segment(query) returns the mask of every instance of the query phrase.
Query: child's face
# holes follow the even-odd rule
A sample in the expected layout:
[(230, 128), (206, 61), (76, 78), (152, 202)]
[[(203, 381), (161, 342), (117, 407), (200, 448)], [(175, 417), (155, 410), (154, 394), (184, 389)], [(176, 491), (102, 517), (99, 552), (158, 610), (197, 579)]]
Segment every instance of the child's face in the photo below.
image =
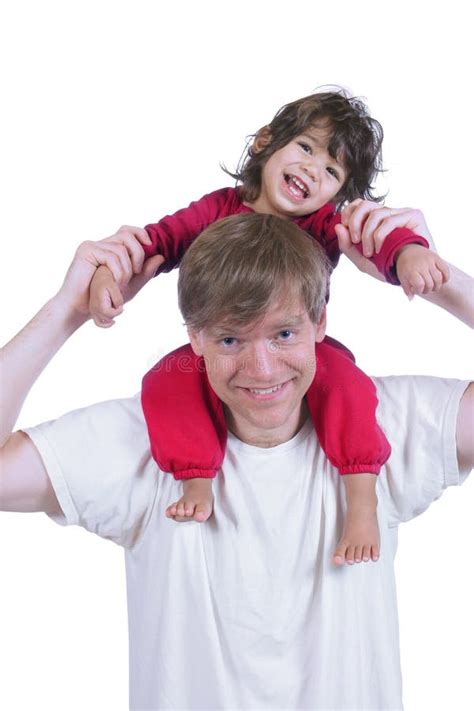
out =
[(310, 127), (302, 134), (291, 140), (287, 145), (273, 153), (263, 167), (261, 190), (259, 197), (251, 206), (256, 212), (269, 213), (282, 217), (302, 216), (313, 212), (332, 200), (342, 188), (348, 175), (342, 163), (332, 158), (327, 151), (328, 132), (318, 127)]

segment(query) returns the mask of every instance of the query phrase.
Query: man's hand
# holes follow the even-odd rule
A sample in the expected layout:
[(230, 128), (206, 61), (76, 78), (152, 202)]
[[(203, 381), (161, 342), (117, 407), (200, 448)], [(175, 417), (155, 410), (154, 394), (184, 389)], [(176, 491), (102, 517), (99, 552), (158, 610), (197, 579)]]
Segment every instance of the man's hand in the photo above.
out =
[(410, 244), (401, 248), (397, 253), (395, 259), (397, 276), (406, 295), (411, 299), (416, 295), (427, 294), (440, 289), (449, 279), (449, 268), (446, 262), (436, 253), (420, 245)]
[(83, 317), (89, 317), (89, 288), (97, 269), (101, 266), (107, 267), (115, 283), (121, 291), (122, 304), (134, 297), (156, 272), (159, 266), (163, 263), (164, 259), (161, 255), (156, 255), (144, 261), (144, 253), (142, 244), (149, 244), (150, 240), (145, 230), (133, 227), (122, 227), (116, 234), (108, 238), (96, 242), (90, 241), (83, 242), (79, 247), (69, 268), (62, 286), (55, 299), (63, 302)]
[(364, 257), (371, 258), (374, 253), (378, 254), (386, 237), (396, 228), (403, 227), (410, 229), (417, 234), (426, 238), (430, 244), (431, 248), (435, 249), (434, 243), (423, 214), (420, 210), (409, 208), (391, 208), (374, 202), (358, 199), (347, 205), (341, 215), (342, 224), (348, 232), (351, 242), (355, 244), (362, 243)]

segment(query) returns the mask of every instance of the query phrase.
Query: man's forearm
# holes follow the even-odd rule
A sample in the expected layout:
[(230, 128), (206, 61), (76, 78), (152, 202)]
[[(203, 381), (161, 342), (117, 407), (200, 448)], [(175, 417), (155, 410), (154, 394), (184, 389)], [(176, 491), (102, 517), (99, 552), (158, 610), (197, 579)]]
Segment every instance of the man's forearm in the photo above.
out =
[(461, 470), (471, 470), (474, 466), (474, 383), (470, 383), (463, 396), (460, 402), (458, 411), (456, 431), (456, 439), (458, 463)]
[(0, 405), (1, 412), (0, 435), (0, 447), (5, 444), (13, 428), (29, 390), (48, 363), (69, 337), (87, 320), (87, 316), (67, 307), (61, 298), (57, 296), (52, 298), (14, 338), (0, 350), (0, 376), (1, 380)]
[(443, 285), (439, 291), (430, 293), (421, 297), (426, 300), (437, 305), (446, 310), (454, 316), (462, 321), (472, 328), (474, 328), (474, 279), (456, 267), (450, 264), (450, 277), (448, 282)]
[[(130, 243), (130, 235), (121, 238), (120, 231), (114, 237), (95, 242), (86, 241), (79, 246), (69, 267), (60, 290), (12, 340), (1, 350), (0, 361), (1, 394), (0, 407), (2, 415), (0, 426), (0, 447), (5, 444), (17, 419), (25, 398), (33, 384), (54, 355), (74, 332), (90, 318), (89, 307), (89, 292), (90, 284), (98, 266), (105, 265), (113, 272), (118, 281), (127, 276), (128, 281), (125, 297), (129, 301), (149, 281), (163, 261), (163, 257), (159, 255), (142, 262), (143, 250), (139, 247), (140, 255), (136, 254), (137, 246)], [(136, 257), (132, 265), (131, 251)], [(142, 271), (136, 272), (137, 266)]]

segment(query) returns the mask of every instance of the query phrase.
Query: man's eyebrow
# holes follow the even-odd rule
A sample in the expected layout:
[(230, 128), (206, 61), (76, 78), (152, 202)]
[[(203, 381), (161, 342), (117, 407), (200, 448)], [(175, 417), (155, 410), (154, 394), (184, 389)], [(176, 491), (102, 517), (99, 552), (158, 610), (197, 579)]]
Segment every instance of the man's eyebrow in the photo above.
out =
[(283, 321), (279, 321), (270, 326), (270, 330), (278, 331), (283, 330), (287, 328), (294, 328), (302, 325), (304, 321), (304, 315), (294, 315), (296, 316), (291, 316)]

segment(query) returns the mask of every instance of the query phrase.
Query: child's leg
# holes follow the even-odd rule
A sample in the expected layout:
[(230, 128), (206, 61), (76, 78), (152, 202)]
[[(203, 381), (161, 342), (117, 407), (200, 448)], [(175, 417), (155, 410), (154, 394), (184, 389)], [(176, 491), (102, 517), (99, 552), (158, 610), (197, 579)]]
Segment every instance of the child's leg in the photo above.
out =
[(345, 487), (347, 511), (342, 533), (334, 552), (333, 562), (337, 565), (358, 563), (362, 561), (366, 562), (370, 560), (377, 561), (380, 553), (380, 539), (377, 515), (377, 506), (376, 487), (377, 475), (369, 473), (353, 474), (347, 474), (342, 477)]
[(338, 564), (369, 559), (376, 560), (379, 556), (379, 532), (376, 514), (377, 499), (375, 493), (376, 475), (390, 455), (390, 446), (376, 420), (377, 397), (374, 383), (355, 366), (346, 348), (342, 351), (337, 342), (326, 340), (316, 346), (317, 369), (315, 377), (307, 393), (307, 404), (321, 445), (330, 462), (344, 475), (347, 504), (347, 515), (343, 531), (334, 553), (334, 563)]
[(203, 522), (207, 520), (212, 513), (213, 507), (212, 479), (197, 478), (183, 480), (183, 496), (176, 502), (167, 507), (166, 512), (166, 516), (173, 519), (178, 522), (184, 522), (192, 520)]
[(196, 357), (189, 344), (167, 355), (144, 376), (142, 390), (142, 406), (149, 434), (152, 454), (163, 472), (172, 472), (175, 478), (183, 481), (183, 496), (166, 510), (166, 514), (176, 520), (190, 520), (205, 521), (212, 514), (212, 480), (221, 466), (226, 446), (227, 430), (222, 403), (210, 387), (202, 359)]
[(167, 355), (154, 366), (143, 378), (141, 400), (149, 435), (152, 455), (162, 471), (172, 473), (176, 479), (201, 478), (213, 478), (222, 464), (226, 446), (227, 428), (222, 403), (212, 389), (207, 378), (203, 360), (193, 353), (191, 346), (187, 344)]

